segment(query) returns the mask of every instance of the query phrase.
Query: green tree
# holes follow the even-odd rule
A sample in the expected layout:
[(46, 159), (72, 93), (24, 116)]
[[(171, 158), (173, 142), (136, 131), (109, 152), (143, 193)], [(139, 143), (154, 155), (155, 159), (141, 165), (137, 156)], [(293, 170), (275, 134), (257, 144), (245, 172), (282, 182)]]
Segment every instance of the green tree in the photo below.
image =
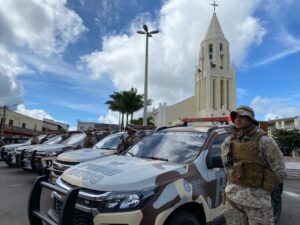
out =
[(276, 129), (272, 132), (272, 136), (279, 146), (281, 150), (286, 155), (291, 155), (292, 152), (294, 148), (300, 147), (300, 134), (298, 129), (289, 130), (283, 129)]
[(132, 87), (129, 91), (124, 91), (123, 94), (125, 107), (126, 115), (126, 125), (128, 125), (128, 116), (131, 115), (131, 120), (133, 120), (133, 113), (143, 108), (143, 95), (137, 93), (137, 89)]
[[(105, 104), (109, 105), (108, 108), (113, 111), (116, 111), (120, 113), (122, 118), (121, 121), (121, 129), (125, 128), (124, 127), (124, 116), (126, 113), (126, 125), (128, 125), (128, 116), (131, 115), (131, 121), (133, 118), (133, 113), (143, 108), (143, 95), (139, 94), (138, 95), (137, 89), (132, 87), (131, 89), (127, 91), (115, 92), (109, 96), (110, 100), (106, 101)], [(150, 105), (152, 100), (148, 100), (148, 105)]]
[(106, 101), (105, 104), (109, 105), (108, 108), (113, 111), (117, 111), (117, 112), (121, 113), (121, 129), (123, 129), (123, 125), (125, 109), (123, 97), (123, 93), (121, 92), (116, 92), (116, 90), (113, 94), (109, 95), (110, 99), (111, 100)]
[[(137, 118), (139, 119), (131, 120), (131, 123), (134, 125), (142, 125), (143, 123), (143, 118), (141, 117)], [(152, 117), (148, 117), (147, 120), (147, 124), (150, 125), (155, 125), (153, 121), (153, 118)]]

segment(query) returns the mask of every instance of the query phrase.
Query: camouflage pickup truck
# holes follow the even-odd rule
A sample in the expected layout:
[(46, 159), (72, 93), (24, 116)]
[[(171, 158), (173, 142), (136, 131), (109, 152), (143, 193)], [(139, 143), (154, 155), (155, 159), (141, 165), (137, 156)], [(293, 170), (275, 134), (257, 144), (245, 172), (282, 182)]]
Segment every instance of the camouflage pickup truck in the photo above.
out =
[[(222, 203), (221, 193), (226, 183), (225, 173), (220, 155), (221, 145), (229, 133), (228, 127), (199, 128), (185, 127), (161, 128), (147, 136), (135, 145), (124, 155), (115, 155), (101, 158), (74, 166), (65, 171), (56, 181), (55, 186), (46, 182), (47, 177), (40, 177), (36, 180), (29, 198), (28, 214), (31, 225), (42, 225), (44, 220), (47, 224), (74, 225), (84, 224), (89, 225), (184, 225), (224, 224), (224, 219), (223, 215), (225, 207)], [(40, 202), (41, 192), (43, 187), (53, 190), (52, 195), (53, 203), (47, 214), (40, 211)]]

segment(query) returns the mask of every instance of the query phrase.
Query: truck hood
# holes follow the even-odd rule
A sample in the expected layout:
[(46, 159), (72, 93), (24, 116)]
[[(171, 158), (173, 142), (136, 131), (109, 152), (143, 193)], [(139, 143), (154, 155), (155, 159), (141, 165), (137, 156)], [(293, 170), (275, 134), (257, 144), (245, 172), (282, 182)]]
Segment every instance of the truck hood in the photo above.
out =
[(141, 190), (145, 188), (157, 186), (160, 182), (167, 182), (170, 180), (177, 179), (184, 173), (186, 173), (186, 169), (185, 165), (168, 163), (163, 161), (155, 160), (143, 159), (135, 157), (120, 156), (112, 155), (113, 156), (104, 157), (71, 167), (62, 174), (61, 179), (69, 184), (89, 189), (100, 191), (118, 191)]
[(16, 148), (16, 151), (19, 152), (23, 150), (28, 150), (36, 146), (39, 146), (37, 145), (27, 145), (23, 146), (20, 146)]
[(6, 151), (12, 151), (16, 149), (17, 147), (24, 146), (28, 146), (28, 144), (21, 143), (19, 144), (11, 144), (3, 146), (4, 147)]
[(44, 154), (58, 153), (66, 150), (70, 150), (74, 148), (71, 146), (69, 146), (61, 144), (54, 144), (52, 145), (39, 145), (31, 149), (33, 151), (37, 151), (37, 153), (46, 153)]
[(111, 155), (116, 151), (112, 150), (105, 150), (88, 148), (84, 148), (79, 150), (69, 151), (59, 155), (56, 159), (61, 161), (68, 162), (76, 162), (80, 163), (95, 159), (97, 159), (106, 156)]

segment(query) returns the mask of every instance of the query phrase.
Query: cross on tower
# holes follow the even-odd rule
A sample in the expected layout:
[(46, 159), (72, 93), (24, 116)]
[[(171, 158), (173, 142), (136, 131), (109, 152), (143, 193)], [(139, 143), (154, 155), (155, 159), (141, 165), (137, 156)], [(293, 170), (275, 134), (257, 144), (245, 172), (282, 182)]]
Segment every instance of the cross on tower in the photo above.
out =
[(215, 0), (213, 4), (211, 4), (214, 8), (214, 13), (215, 11), (215, 7), (218, 6), (215, 2)]

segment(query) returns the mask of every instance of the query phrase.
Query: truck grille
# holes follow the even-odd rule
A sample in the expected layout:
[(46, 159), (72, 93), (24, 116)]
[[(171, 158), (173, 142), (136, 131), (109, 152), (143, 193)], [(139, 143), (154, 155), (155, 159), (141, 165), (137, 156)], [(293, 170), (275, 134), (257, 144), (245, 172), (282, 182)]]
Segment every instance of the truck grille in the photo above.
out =
[[(77, 209), (75, 209), (73, 220), (73, 225), (93, 225), (93, 219), (92, 215), (89, 214), (85, 212), (81, 211)], [(55, 199), (55, 210), (58, 215), (60, 215), (62, 210), (62, 202), (58, 201), (60, 200)]]
[(67, 161), (55, 160), (57, 163), (67, 165), (76, 165), (80, 163), (78, 162), (71, 162)]

